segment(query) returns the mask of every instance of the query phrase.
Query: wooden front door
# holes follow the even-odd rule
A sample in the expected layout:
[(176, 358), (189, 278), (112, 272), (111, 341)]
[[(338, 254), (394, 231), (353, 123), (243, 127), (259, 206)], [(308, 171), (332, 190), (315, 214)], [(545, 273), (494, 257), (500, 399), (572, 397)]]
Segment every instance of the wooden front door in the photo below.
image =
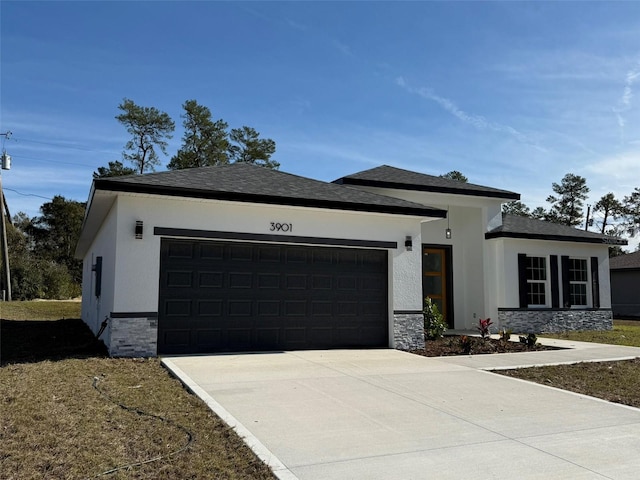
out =
[(449, 328), (453, 328), (453, 322), (449, 292), (449, 280), (450, 248), (424, 247), (423, 248), (423, 297), (430, 297), (432, 301), (438, 308)]

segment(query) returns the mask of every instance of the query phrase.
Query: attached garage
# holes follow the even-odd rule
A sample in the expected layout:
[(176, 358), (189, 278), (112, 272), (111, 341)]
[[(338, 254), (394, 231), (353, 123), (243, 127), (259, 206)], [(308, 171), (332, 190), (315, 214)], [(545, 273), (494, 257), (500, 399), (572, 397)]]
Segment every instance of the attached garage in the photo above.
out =
[(83, 261), (83, 319), (104, 342), (112, 356), (135, 356), (344, 348), (419, 348), (424, 345), (422, 304), (421, 265), (422, 225), (446, 217), (445, 210), (333, 183), (324, 182), (248, 164), (238, 163), (94, 180), (76, 253)]
[(163, 238), (161, 244), (160, 279), (158, 323), (158, 354), (206, 353), (230, 351), (287, 350), (362, 347), (386, 347), (388, 343), (388, 256), (385, 250), (220, 241), (171, 239)]

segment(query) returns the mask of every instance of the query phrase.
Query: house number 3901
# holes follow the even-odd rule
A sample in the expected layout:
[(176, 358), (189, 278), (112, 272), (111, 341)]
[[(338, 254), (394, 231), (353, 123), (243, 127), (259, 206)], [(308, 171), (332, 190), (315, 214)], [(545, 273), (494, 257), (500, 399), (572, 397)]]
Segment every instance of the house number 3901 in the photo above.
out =
[(270, 231), (287, 232), (291, 232), (292, 230), (292, 225), (291, 223), (287, 223), (271, 222), (270, 225)]

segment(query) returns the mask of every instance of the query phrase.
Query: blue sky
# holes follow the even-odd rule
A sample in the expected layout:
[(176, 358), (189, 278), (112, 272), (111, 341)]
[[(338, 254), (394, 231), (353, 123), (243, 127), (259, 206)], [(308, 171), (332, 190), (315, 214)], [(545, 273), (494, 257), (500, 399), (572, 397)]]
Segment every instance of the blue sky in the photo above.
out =
[(292, 2), (1, 2), (1, 132), (14, 132), (4, 146), (13, 159), (12, 169), (1, 174), (10, 210), (36, 215), (42, 203), (57, 194), (80, 201), (87, 200), (93, 171), (120, 157), (128, 134), (114, 118), (123, 97), (168, 112), (177, 126), (161, 170), (182, 143), (181, 104), (193, 98), (234, 127), (248, 125), (277, 142), (276, 158), (284, 171), (327, 181), (382, 164), (438, 175), (456, 169), (475, 183), (517, 191), (529, 207), (544, 206), (554, 183), (570, 172), (587, 177), (591, 205), (609, 191), (622, 198), (640, 183), (640, 2), (490, 2)]

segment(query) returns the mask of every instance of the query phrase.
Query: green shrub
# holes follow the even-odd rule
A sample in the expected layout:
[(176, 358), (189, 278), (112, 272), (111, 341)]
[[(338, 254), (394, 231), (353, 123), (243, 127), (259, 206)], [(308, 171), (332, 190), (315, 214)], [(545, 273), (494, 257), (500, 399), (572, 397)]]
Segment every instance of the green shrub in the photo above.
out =
[(512, 331), (511, 329), (503, 328), (500, 332), (500, 339), (505, 342), (506, 342), (510, 341), (511, 336), (513, 332)]
[(519, 336), (519, 339), (520, 343), (527, 344), (525, 345), (529, 348), (534, 348), (537, 342), (537, 337), (534, 333), (530, 333), (526, 336)]
[(443, 337), (444, 333), (447, 328), (447, 325), (436, 304), (428, 296), (425, 300), (425, 306), (423, 311), (424, 315), (424, 327), (425, 335), (428, 340), (431, 340)]
[(71, 274), (66, 266), (53, 262), (45, 262), (43, 270), (43, 297), (47, 299), (54, 299), (58, 300), (74, 298), (80, 295), (81, 291), (80, 285), (74, 282)]

